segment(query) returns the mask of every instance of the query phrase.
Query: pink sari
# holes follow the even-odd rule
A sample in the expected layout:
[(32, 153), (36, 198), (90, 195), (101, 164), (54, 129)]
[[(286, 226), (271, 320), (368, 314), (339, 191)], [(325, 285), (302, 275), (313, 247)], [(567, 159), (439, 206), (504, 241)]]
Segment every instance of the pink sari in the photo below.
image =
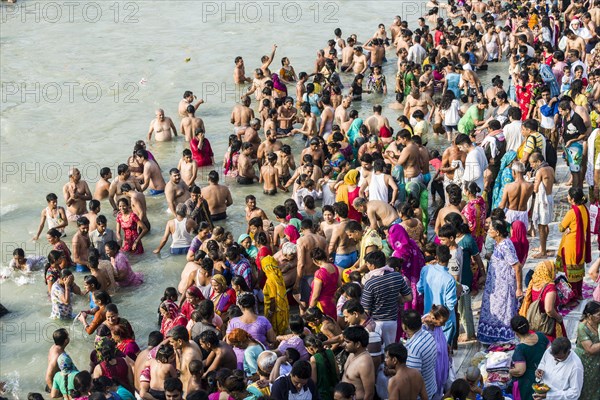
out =
[(486, 211), (486, 207), (484, 199), (480, 196), (477, 196), (477, 198), (469, 201), (462, 211), (462, 215), (466, 218), (471, 234), (475, 241), (480, 252), (481, 252), (485, 239), (486, 233), (485, 229)]
[(421, 270), (425, 263), (424, 257), (419, 247), (415, 241), (411, 239), (405, 229), (399, 224), (395, 224), (390, 227), (388, 235), (388, 242), (394, 251), (392, 256), (401, 259), (403, 263), (402, 270), (403, 275), (408, 279), (411, 288), (413, 299), (411, 303), (405, 303), (405, 310), (415, 310), (422, 314), (423, 312), (423, 297), (418, 292), (416, 288), (420, 277)]
[[(339, 271), (337, 266), (334, 266), (335, 270), (333, 273), (329, 273), (325, 268), (321, 268), (315, 272), (314, 277), (322, 282), (322, 286), (318, 301), (318, 308), (326, 315), (333, 319), (337, 319), (337, 314), (335, 298), (339, 276)], [(314, 280), (311, 286), (311, 291), (314, 284)]]

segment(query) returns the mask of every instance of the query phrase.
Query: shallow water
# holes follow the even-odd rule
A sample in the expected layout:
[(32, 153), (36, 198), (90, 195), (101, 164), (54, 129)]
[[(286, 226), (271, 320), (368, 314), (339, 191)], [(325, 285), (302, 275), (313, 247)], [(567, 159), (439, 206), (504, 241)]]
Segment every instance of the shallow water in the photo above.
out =
[[(2, 266), (7, 266), (14, 248), (23, 247), (28, 255), (46, 255), (51, 247), (44, 241), (30, 242), (38, 226), (40, 210), (45, 207), (45, 195), (50, 192), (60, 195), (70, 167), (77, 166), (93, 192), (101, 167), (114, 168), (127, 159), (136, 140), (145, 138), (155, 108), (162, 106), (178, 127), (177, 105), (184, 90), (191, 90), (206, 101), (196, 114), (204, 120), (217, 163), (220, 167), (230, 131), (229, 114), (242, 89), (232, 84), (233, 59), (239, 54), (245, 58), (247, 75), (257, 66), (260, 56), (269, 53), (274, 42), (279, 45), (272, 70), (279, 69), (281, 56), (289, 56), (296, 72), (313, 70), (316, 50), (324, 47), (336, 27), (341, 27), (345, 37), (355, 32), (362, 43), (374, 33), (379, 23), (389, 24), (397, 13), (413, 27), (424, 9), (424, 2), (372, 1), (274, 2), (129, 1), (108, 3), (84, 2), (67, 3), (25, 1), (14, 6), (0, 5), (2, 99), (0, 105), (2, 179), (0, 185), (0, 253)], [(51, 344), (51, 333), (60, 326), (69, 329), (73, 337), (68, 350), (79, 369), (86, 369), (93, 339), (84, 334), (81, 325), (49, 320), (50, 308), (41, 273), (37, 272), (31, 278), (15, 273), (0, 284), (0, 300), (12, 313), (1, 319), (0, 380), (8, 381), (9, 394), (23, 399), (28, 391), (43, 391), (47, 351)], [(122, 315), (132, 323), (139, 343), (143, 347), (150, 331), (156, 329), (156, 309), (165, 287), (177, 285), (185, 259), (172, 257), (164, 252), (160, 258), (150, 253), (158, 244), (168, 217), (165, 200), (161, 197), (147, 199), (152, 232), (143, 240), (146, 254), (131, 258), (134, 269), (145, 274), (145, 284), (136, 290), (121, 290), (115, 298)], [(353, 104), (363, 119), (369, 115), (374, 104), (384, 104), (384, 113), (393, 124), (398, 113), (386, 107), (393, 101), (395, 58), (393, 52), (388, 52), (389, 61), (384, 67), (390, 93), (386, 98), (365, 96), (363, 102)], [(241, 187), (234, 184), (231, 188), (235, 199), (226, 226), (237, 237), (245, 228), (243, 199), (244, 195), (261, 193), (259, 186)], [(151, 143), (149, 149), (157, 158), (166, 177), (170, 168), (175, 167), (186, 144), (180, 137), (174, 143)], [(284, 194), (267, 198), (258, 194), (258, 205), (271, 216), (273, 207), (286, 199)], [(506, 72), (506, 65), (495, 64), (482, 78), (486, 84), (494, 70)], [(75, 300), (75, 313), (87, 307), (85, 298)], [(205, 185), (208, 167), (197, 181)], [(352, 77), (346, 75), (341, 77), (348, 88)], [(300, 140), (291, 143), (299, 155)], [(110, 210), (109, 203), (103, 202), (104, 211)], [(75, 229), (70, 226), (68, 244)], [(109, 225), (114, 228), (114, 219), (109, 216)]]

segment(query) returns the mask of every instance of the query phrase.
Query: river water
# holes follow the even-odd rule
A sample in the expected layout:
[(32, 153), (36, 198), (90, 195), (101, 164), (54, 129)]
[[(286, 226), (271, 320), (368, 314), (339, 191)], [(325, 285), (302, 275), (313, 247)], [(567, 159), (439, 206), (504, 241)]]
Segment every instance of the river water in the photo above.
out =
[[(93, 192), (101, 167), (114, 168), (128, 158), (136, 140), (145, 139), (155, 108), (162, 107), (178, 126), (177, 105), (184, 91), (191, 90), (206, 101), (196, 114), (204, 120), (217, 163), (221, 165), (230, 131), (229, 115), (242, 90), (232, 83), (233, 59), (239, 55), (244, 57), (248, 74), (259, 65), (259, 57), (269, 53), (274, 42), (279, 45), (272, 70), (279, 70), (281, 57), (288, 56), (297, 72), (313, 70), (316, 50), (325, 47), (335, 28), (342, 27), (344, 38), (355, 32), (362, 43), (374, 33), (379, 23), (389, 25), (398, 13), (414, 28), (418, 17), (425, 14), (424, 2), (376, 1), (289, 1), (253, 2), (145, 1), (85, 2), (24, 1), (14, 6), (1, 3), (1, 59), (0, 146), (2, 169), (0, 188), (0, 253), (4, 276), (14, 248), (23, 247), (28, 255), (47, 255), (51, 247), (43, 240), (32, 242), (47, 193), (54, 192), (62, 199), (61, 191), (70, 167), (77, 166)], [(73, 338), (67, 350), (80, 370), (87, 368), (94, 337), (87, 337), (79, 325), (49, 320), (50, 308), (41, 271), (30, 276), (15, 274), (3, 279), (0, 288), (0, 301), (12, 312), (1, 319), (0, 381), (8, 381), (9, 396), (24, 399), (28, 391), (43, 391), (47, 351), (52, 343), (51, 333), (59, 327), (68, 327)], [(147, 199), (153, 229), (143, 242), (146, 252), (142, 257), (131, 257), (134, 269), (144, 273), (145, 284), (134, 290), (122, 290), (114, 297), (122, 315), (132, 323), (140, 346), (145, 345), (148, 333), (156, 328), (156, 309), (165, 286), (176, 286), (185, 260), (167, 255), (168, 248), (160, 258), (150, 252), (159, 243), (168, 215), (164, 197)], [(271, 216), (273, 207), (286, 199), (285, 194), (264, 198), (258, 185), (242, 187), (231, 184), (235, 204), (229, 209), (226, 227), (237, 236), (245, 229), (243, 197), (248, 194), (257, 194), (259, 206)], [(361, 104), (353, 104), (363, 118), (369, 115), (374, 104), (384, 104), (384, 114), (393, 122), (399, 114), (387, 107), (393, 100), (396, 55), (388, 51), (388, 63), (384, 68), (390, 93), (386, 98), (365, 96)], [(150, 143), (149, 150), (157, 157), (166, 178), (169, 169), (177, 165), (185, 143), (180, 137), (174, 143)], [(113, 229), (115, 224), (108, 203), (101, 204)], [(76, 311), (87, 308), (86, 301), (78, 297), (74, 307)], [(298, 155), (301, 147), (299, 140), (290, 142)], [(207, 169), (199, 175), (199, 183), (206, 184)], [(341, 77), (348, 88), (352, 78), (347, 75)], [(68, 231), (68, 245), (75, 229), (72, 224)], [(506, 68), (498, 64), (493, 69)]]

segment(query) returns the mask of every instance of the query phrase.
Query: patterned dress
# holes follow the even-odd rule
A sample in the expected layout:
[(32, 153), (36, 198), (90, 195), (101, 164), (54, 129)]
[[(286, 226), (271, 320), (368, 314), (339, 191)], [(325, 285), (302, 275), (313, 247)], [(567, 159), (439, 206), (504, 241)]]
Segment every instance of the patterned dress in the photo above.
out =
[(123, 214), (119, 213), (117, 216), (117, 223), (119, 223), (124, 232), (125, 238), (124, 236), (123, 244), (121, 250), (127, 252), (131, 252), (135, 254), (141, 254), (145, 251), (141, 242), (139, 242), (134, 252), (132, 249), (134, 241), (138, 238), (139, 234), (137, 224), (140, 220), (138, 216), (135, 213), (131, 212), (127, 221), (123, 220)]
[(516, 282), (516, 275), (512, 266), (519, 262), (514, 246), (508, 237), (495, 246), (488, 268), (488, 276), (483, 296), (480, 318), (477, 335), (480, 342), (486, 345), (499, 342), (507, 342), (514, 339), (514, 333), (511, 328), (510, 321), (517, 313)]
[(584, 382), (581, 394), (579, 400), (585, 400), (600, 399), (600, 386), (598, 383), (600, 380), (600, 354), (591, 355), (585, 352), (581, 346), (581, 342), (590, 340), (592, 344), (596, 344), (600, 342), (600, 338), (598, 334), (589, 329), (584, 322), (580, 322), (577, 331), (577, 342), (576, 347), (574, 350), (579, 357), (584, 367)]
[(65, 292), (65, 287), (58, 282), (55, 282), (52, 286), (51, 290), (51, 294), (52, 310), (50, 318), (53, 319), (73, 319), (73, 308), (71, 303), (72, 293), (70, 294), (70, 298), (66, 304), (61, 301), (61, 299)]

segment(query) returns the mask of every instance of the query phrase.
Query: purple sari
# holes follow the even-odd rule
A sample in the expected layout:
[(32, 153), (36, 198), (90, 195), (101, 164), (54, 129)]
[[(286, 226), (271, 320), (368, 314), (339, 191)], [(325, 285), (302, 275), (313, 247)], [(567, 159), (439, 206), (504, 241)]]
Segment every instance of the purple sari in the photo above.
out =
[(278, 91), (282, 93), (286, 96), (287, 96), (288, 92), (286, 85), (282, 83), (280, 79), (279, 78), (278, 74), (274, 73), (273, 75), (272, 73), (271, 79), (273, 83), (273, 88)]
[(399, 224), (395, 224), (390, 227), (388, 235), (388, 242), (394, 251), (392, 256), (401, 259), (403, 263), (402, 270), (403, 275), (408, 279), (411, 289), (413, 297), (412, 302), (405, 304), (404, 310), (415, 310), (422, 314), (423, 312), (423, 296), (418, 293), (416, 288), (420, 275), (421, 270), (425, 263), (424, 257), (416, 242), (409, 237), (405, 229)]

